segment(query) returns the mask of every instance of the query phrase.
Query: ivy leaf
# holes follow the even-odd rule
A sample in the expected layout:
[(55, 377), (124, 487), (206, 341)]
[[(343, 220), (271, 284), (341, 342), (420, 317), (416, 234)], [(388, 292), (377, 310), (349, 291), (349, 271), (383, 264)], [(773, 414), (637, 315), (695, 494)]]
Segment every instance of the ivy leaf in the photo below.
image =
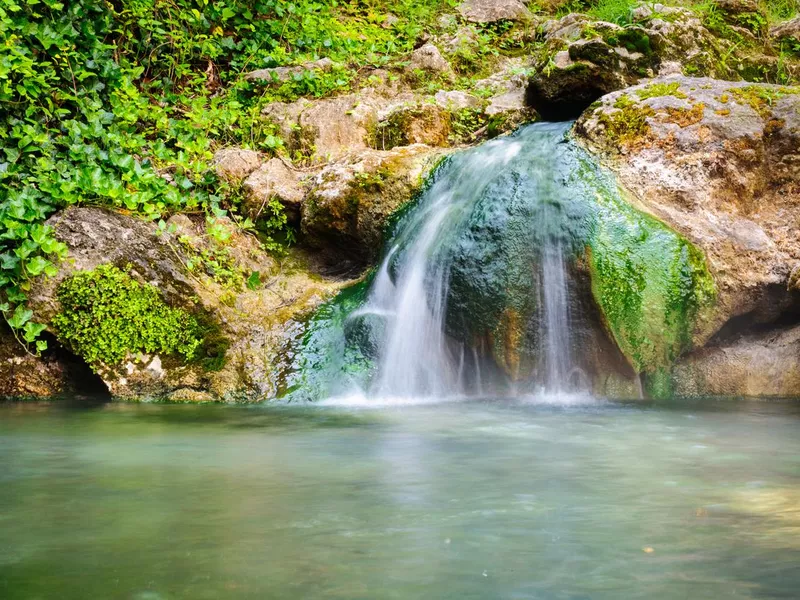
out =
[(35, 341), (46, 327), (44, 324), (37, 323), (28, 321), (23, 328), (23, 337), (26, 342), (31, 343)]
[(29, 274), (33, 276), (37, 276), (44, 272), (47, 267), (51, 265), (50, 261), (49, 261), (41, 256), (36, 256), (33, 258), (24, 265)]
[(18, 305), (14, 311), (11, 318), (8, 319), (8, 323), (12, 328), (19, 329), (23, 328), (27, 322), (33, 317), (33, 311), (25, 308), (23, 305)]
[(260, 273), (257, 271), (253, 271), (248, 278), (246, 282), (248, 289), (255, 291), (263, 284), (260, 277)]

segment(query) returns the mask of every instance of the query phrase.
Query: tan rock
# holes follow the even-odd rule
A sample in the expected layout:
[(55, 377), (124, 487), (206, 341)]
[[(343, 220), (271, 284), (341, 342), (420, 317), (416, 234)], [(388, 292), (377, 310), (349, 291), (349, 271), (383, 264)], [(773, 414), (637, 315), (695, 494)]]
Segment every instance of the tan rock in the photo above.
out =
[(633, 193), (640, 208), (658, 217), (704, 251), (718, 291), (714, 318), (707, 323), (698, 343), (702, 343), (732, 318), (747, 314), (749, 322), (773, 320), (796, 301), (788, 290), (790, 274), (800, 259), (796, 233), (800, 219), (800, 99), (800, 89), (698, 78), (675, 77), (660, 79), (605, 96), (599, 105), (583, 115), (575, 127), (580, 139), (616, 172), (622, 184)]
[(314, 186), (303, 205), (302, 227), (308, 242), (319, 247), (346, 249), (348, 255), (365, 261), (376, 258), (382, 247), (384, 230), (389, 217), (414, 197), (423, 184), (426, 177), (444, 154), (441, 150), (418, 144), (385, 151), (367, 150), (356, 153), (326, 167), (315, 177)]
[(412, 70), (420, 70), (437, 75), (452, 76), (452, 70), (450, 65), (435, 45), (431, 43), (427, 43), (414, 51), (411, 56), (409, 67)]
[(261, 159), (259, 153), (252, 150), (237, 148), (224, 148), (215, 153), (213, 163), (217, 174), (223, 179), (230, 181), (240, 182), (259, 167), (261, 163)]
[(273, 199), (277, 199), (288, 211), (295, 221), (299, 219), (299, 211), (306, 192), (304, 183), (299, 173), (282, 159), (274, 157), (262, 165), (245, 180), (246, 199), (244, 205), (245, 210), (250, 218), (257, 221), (264, 211), (268, 203)]
[(492, 23), (505, 20), (519, 21), (528, 19), (532, 16), (526, 7), (524, 3), (519, 0), (466, 0), (458, 7), (458, 11), (465, 20), (477, 23)]

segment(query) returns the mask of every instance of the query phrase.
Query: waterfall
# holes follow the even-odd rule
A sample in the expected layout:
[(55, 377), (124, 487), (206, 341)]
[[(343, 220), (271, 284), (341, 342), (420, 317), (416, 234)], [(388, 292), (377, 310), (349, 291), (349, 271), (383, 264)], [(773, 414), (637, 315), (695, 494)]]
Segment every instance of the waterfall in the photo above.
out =
[[(456, 340), (448, 333), (447, 318), (454, 259), (460, 257), (464, 237), (470, 238), (470, 223), (482, 205), (503, 204), (510, 196), (507, 189), (521, 189), (528, 222), (525, 242), (533, 251), (529, 266), (540, 283), (540, 297), (532, 302), (538, 306), (541, 346), (538, 384), (548, 392), (564, 392), (568, 375), (574, 367), (570, 358), (569, 295), (565, 261), (564, 212), (558, 197), (557, 173), (553, 168), (554, 148), (564, 137), (565, 125), (533, 125), (518, 135), (493, 141), (453, 157), (424, 195), (415, 211), (401, 223), (374, 280), (365, 304), (351, 315), (351, 319), (371, 318), (374, 324), (378, 320), (377, 373), (368, 390), (373, 396), (447, 396), (482, 393), (481, 359), (475, 349), (464, 351), (469, 339)], [(524, 179), (526, 185), (505, 186), (508, 176), (518, 182)]]

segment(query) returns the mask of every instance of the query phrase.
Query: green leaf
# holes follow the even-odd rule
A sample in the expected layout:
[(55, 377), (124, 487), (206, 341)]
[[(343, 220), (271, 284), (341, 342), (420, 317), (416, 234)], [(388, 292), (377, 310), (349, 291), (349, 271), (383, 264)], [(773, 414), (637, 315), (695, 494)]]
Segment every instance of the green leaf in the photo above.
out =
[(256, 290), (263, 284), (260, 277), (260, 273), (257, 271), (253, 271), (248, 278), (246, 282), (248, 289), (252, 290)]
[(8, 319), (8, 324), (13, 328), (20, 329), (33, 317), (33, 311), (25, 308), (24, 305), (19, 304), (16, 308), (10, 319)]

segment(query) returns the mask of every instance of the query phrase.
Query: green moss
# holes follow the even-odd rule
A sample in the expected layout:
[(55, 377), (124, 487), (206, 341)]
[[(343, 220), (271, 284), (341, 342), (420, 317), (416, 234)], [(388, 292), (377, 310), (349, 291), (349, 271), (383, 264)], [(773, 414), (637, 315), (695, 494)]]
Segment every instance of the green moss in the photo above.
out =
[(772, 107), (777, 100), (787, 95), (796, 94), (800, 94), (800, 86), (796, 86), (780, 88), (776, 88), (757, 85), (752, 85), (738, 88), (732, 88), (728, 90), (733, 97), (738, 103), (748, 105), (761, 115), (762, 117), (766, 117), (770, 115)]
[(611, 112), (604, 112), (599, 116), (599, 120), (605, 127), (606, 136), (614, 142), (620, 145), (632, 145), (649, 133), (650, 129), (647, 118), (655, 114), (652, 108), (646, 105), (639, 105), (627, 95), (621, 95), (613, 106), (618, 110)]
[(167, 306), (155, 286), (137, 283), (127, 272), (112, 265), (102, 265), (91, 271), (79, 271), (59, 285), (57, 295), (62, 311), (53, 318), (52, 325), (58, 339), (76, 354), (84, 358), (93, 368), (100, 364), (111, 365), (121, 363), (129, 353), (154, 353), (177, 356), (187, 361), (196, 357), (203, 342), (203, 328), (195, 317), (181, 309)]
[(680, 83), (676, 82), (672, 83), (657, 83), (649, 85), (642, 89), (636, 91), (637, 96), (642, 100), (650, 98), (668, 96), (673, 96), (680, 99), (687, 99), (687, 95), (680, 91)]
[(614, 33), (606, 37), (605, 41), (611, 45), (623, 47), (630, 52), (637, 52), (649, 57), (653, 52), (649, 37), (642, 29), (634, 27), (630, 27)]
[(593, 294), (604, 315), (607, 325), (618, 345), (637, 371), (651, 372), (660, 367), (667, 367), (683, 352), (691, 348), (694, 330), (714, 303), (716, 295), (714, 283), (700, 251), (656, 219), (634, 209), (614, 195), (598, 199), (601, 209), (589, 242), (589, 253)]

